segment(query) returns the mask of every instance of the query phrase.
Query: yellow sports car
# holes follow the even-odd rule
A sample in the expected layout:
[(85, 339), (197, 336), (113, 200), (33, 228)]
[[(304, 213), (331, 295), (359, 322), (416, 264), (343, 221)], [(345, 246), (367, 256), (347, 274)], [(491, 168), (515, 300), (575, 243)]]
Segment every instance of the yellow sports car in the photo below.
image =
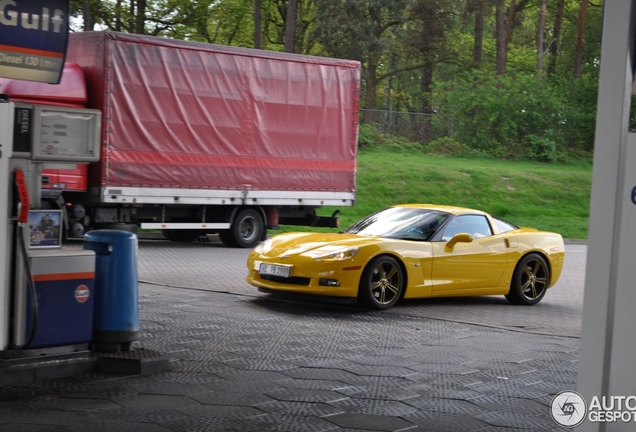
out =
[(503, 295), (514, 304), (533, 305), (539, 302), (560, 277), (564, 260), (564, 243), (561, 235), (532, 228), (521, 228), (478, 210), (438, 205), (407, 204), (394, 206), (375, 213), (354, 224), (341, 233), (289, 233), (276, 235), (258, 245), (249, 256), (247, 281), (263, 292), (274, 293), (299, 294), (348, 303), (361, 302), (374, 309), (388, 309), (402, 298), (490, 295)]

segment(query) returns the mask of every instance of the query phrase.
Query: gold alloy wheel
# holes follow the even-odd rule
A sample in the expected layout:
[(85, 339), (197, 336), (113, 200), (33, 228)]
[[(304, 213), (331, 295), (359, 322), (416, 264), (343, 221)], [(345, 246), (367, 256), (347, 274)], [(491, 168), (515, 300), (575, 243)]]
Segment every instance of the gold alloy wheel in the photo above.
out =
[(516, 266), (512, 276), (510, 290), (505, 296), (507, 300), (514, 304), (527, 306), (539, 303), (545, 295), (549, 286), (550, 280), (550, 271), (546, 259), (537, 253), (530, 253), (520, 258)]
[(381, 305), (387, 305), (395, 302), (400, 294), (402, 283), (402, 273), (400, 268), (394, 263), (388, 260), (379, 262), (373, 271), (370, 286), (373, 298)]
[(525, 297), (529, 300), (534, 300), (542, 297), (547, 287), (547, 270), (543, 262), (537, 259), (528, 261), (524, 267), (520, 277), (521, 291), (524, 297)]

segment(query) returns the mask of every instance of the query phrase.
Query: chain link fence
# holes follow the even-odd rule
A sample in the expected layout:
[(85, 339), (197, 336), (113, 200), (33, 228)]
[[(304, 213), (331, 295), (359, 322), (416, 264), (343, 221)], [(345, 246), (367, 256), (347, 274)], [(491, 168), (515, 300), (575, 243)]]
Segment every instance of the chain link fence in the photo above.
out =
[(410, 141), (425, 144), (438, 138), (449, 135), (449, 131), (440, 126), (433, 114), (386, 110), (377, 110), (361, 109), (361, 123), (373, 125), (382, 133), (388, 134), (405, 138)]

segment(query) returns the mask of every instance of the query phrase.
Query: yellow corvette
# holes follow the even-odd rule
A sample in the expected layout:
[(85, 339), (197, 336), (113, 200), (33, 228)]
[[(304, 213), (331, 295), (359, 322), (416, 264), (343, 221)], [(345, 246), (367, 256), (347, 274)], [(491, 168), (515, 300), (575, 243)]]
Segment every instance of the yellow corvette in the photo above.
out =
[(394, 206), (380, 211), (354, 224), (341, 233), (289, 233), (276, 235), (258, 245), (249, 256), (247, 282), (264, 292), (298, 294), (349, 303), (360, 301), (373, 309), (388, 309), (401, 299), (455, 296), (503, 295), (513, 304), (532, 305), (539, 302), (560, 277), (564, 260), (564, 242), (560, 234), (518, 227), (478, 210), (438, 205), (409, 204)]

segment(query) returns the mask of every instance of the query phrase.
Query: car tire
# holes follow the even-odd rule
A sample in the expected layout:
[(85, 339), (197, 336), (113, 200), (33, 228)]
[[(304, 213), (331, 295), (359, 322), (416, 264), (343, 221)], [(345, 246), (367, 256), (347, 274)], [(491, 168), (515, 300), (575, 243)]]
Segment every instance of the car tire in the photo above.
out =
[(362, 274), (361, 279), (359, 284), (358, 297), (361, 303), (371, 308), (379, 310), (385, 310), (395, 305), (402, 296), (405, 284), (405, 277), (403, 269), (397, 259), (388, 255), (383, 255), (375, 258), (367, 264)]
[(522, 257), (515, 267), (511, 284), (510, 292), (505, 296), (507, 300), (514, 304), (521, 305), (533, 305), (539, 303), (544, 296), (549, 286), (550, 277), (548, 265), (543, 257), (535, 253), (531, 253)]

